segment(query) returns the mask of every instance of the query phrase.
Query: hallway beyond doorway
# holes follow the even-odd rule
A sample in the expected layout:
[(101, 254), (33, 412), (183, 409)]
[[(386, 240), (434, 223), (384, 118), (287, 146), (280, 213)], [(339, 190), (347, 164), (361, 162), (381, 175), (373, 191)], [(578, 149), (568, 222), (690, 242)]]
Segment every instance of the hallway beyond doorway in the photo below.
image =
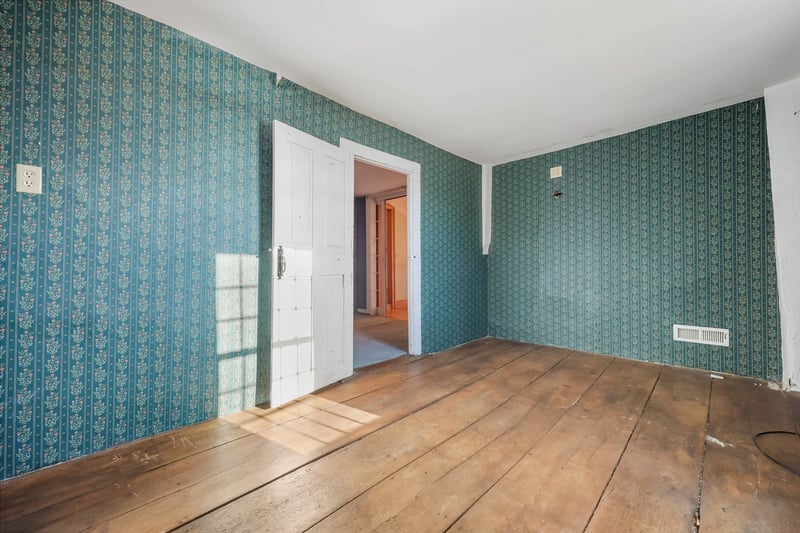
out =
[(408, 310), (406, 306), (402, 308), (392, 308), (387, 311), (387, 317), (397, 320), (406, 321), (408, 320)]
[(366, 315), (357, 313), (354, 317), (354, 368), (359, 368), (391, 359), (408, 353), (408, 321), (387, 317)]

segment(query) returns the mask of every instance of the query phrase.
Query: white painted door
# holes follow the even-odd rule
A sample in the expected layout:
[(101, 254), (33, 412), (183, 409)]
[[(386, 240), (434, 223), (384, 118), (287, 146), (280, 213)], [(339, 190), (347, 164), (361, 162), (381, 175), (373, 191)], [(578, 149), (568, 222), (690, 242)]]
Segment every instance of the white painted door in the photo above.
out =
[(353, 160), (341, 149), (275, 120), (273, 135), (273, 263), (271, 381), (270, 404), (277, 406), (351, 375), (353, 371), (353, 183)]

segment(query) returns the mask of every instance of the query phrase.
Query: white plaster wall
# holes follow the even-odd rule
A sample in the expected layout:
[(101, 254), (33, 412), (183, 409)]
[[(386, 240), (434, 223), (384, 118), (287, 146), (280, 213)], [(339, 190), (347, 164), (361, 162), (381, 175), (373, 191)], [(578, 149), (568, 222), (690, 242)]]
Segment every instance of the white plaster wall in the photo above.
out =
[(800, 79), (764, 89), (774, 212), (778, 290), (779, 296), (783, 367), (783, 387), (800, 391)]
[(482, 164), (482, 251), (484, 255), (488, 254), (491, 241), (491, 236), (492, 178), (492, 164)]

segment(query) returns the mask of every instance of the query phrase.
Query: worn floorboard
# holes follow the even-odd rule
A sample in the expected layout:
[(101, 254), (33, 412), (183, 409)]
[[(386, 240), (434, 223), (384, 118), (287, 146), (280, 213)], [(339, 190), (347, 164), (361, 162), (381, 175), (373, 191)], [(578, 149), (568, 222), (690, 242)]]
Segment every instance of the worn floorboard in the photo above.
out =
[[(202, 457), (202, 465), (179, 472), (180, 485), (176, 486), (175, 476), (165, 471), (166, 477), (150, 478), (138, 484), (139, 493), (154, 486), (160, 487), (148, 492), (146, 501), (139, 495), (137, 508), (125, 513), (118, 513), (104, 525), (105, 529), (124, 531), (130, 523), (142, 524), (143, 530), (160, 530), (185, 523), (248, 493), (340, 448), (386, 426), (483, 378), (532, 350), (532, 346), (507, 343), (480, 357), (465, 357), (454, 364), (446, 365), (361, 395), (342, 403), (332, 403), (321, 409), (302, 401), (288, 406), (282, 411), (295, 410), (294, 414), (324, 411), (359, 424), (351, 433), (335, 431), (325, 424), (313, 423), (304, 415), (239, 441), (259, 441), (244, 454), (234, 453), (226, 454), (213, 463)], [(314, 401), (323, 403), (326, 399), (324, 393)], [(107, 514), (107, 505), (98, 510)], [(57, 525), (74, 527), (70, 522)], [(471, 353), (472, 347), (464, 352)]]
[(774, 431), (796, 432), (796, 428), (786, 402), (776, 400), (781, 394), (768, 389), (764, 383), (742, 378), (730, 377), (724, 380), (713, 380), (708, 426), (705, 448), (705, 460), (699, 518), (701, 531), (745, 531), (796, 532), (800, 523), (800, 477), (770, 460), (758, 450), (753, 439), (761, 432)]
[(664, 366), (657, 384), (623, 456), (590, 521), (588, 531), (600, 533), (610, 531), (691, 531), (697, 508), (711, 379), (708, 373)]
[[(799, 439), (800, 394), (770, 390), (764, 382), (729, 376), (711, 380), (709, 373), (488, 338), (431, 356), (406, 357), (359, 370), (354, 377), (278, 409), (253, 409), (135, 442), (0, 483), (0, 529), (4, 531), (159, 531), (179, 529), (197, 531), (441, 531), (445, 530), (646, 531), (722, 531), (795, 531), (800, 511), (800, 477), (766, 457), (753, 441), (758, 433), (781, 431)], [(783, 440), (763, 440), (770, 453), (780, 454)]]
[(616, 358), (598, 379), (572, 408), (568, 410), (545, 436), (495, 485), (474, 504), (454, 525), (454, 531), (507, 531), (522, 523), (533, 530), (580, 531), (585, 527), (620, 457), (658, 377), (661, 367)]
[[(347, 530), (347, 519), (371, 521), (365, 529), (376, 529), (382, 531), (404, 531), (443, 530), (448, 527), (515, 465), (586, 391), (611, 362), (609, 358), (572, 355), (521, 393), (512, 408), (520, 408), (524, 412), (512, 418), (504, 432), (488, 444), (428, 485), (415, 479), (419, 474), (410, 469), (402, 477), (413, 476), (409, 481), (402, 478), (388, 480), (380, 490), (386, 494), (383, 499), (380, 492), (356, 500), (342, 510), (345, 514), (320, 522), (321, 531), (331, 529), (341, 531)], [(404, 499), (398, 498), (397, 494), (407, 482), (411, 487), (405, 491), (417, 493)], [(379, 500), (364, 510), (361, 517), (353, 516), (354, 512), (371, 500)], [(389, 504), (396, 508), (387, 513), (376, 512), (375, 507)], [(428, 471), (427, 465), (420, 465), (422, 469), (423, 474)]]
[(491, 418), (496, 409), (563, 358), (563, 354), (530, 352), (495, 371), (481, 380), (397, 422), (280, 479), (190, 524), (186, 531), (285, 531), (296, 528), (306, 529), (383, 479), (447, 440), (466, 431), (471, 426), (486, 418)]

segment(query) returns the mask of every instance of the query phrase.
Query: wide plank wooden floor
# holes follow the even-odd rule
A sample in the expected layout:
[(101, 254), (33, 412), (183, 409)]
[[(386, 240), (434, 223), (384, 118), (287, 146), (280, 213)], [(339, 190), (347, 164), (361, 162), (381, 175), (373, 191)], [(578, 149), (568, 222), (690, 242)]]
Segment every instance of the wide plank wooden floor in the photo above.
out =
[(353, 378), (276, 410), (253, 409), (129, 444), (0, 483), (0, 531), (47, 531), (445, 531), (797, 531), (800, 524), (800, 476), (770, 460), (756, 445), (755, 436), (770, 431), (770, 454), (795, 453), (800, 439), (800, 394), (770, 390), (766, 382), (488, 338), (431, 356), (406, 356), (361, 370)]

